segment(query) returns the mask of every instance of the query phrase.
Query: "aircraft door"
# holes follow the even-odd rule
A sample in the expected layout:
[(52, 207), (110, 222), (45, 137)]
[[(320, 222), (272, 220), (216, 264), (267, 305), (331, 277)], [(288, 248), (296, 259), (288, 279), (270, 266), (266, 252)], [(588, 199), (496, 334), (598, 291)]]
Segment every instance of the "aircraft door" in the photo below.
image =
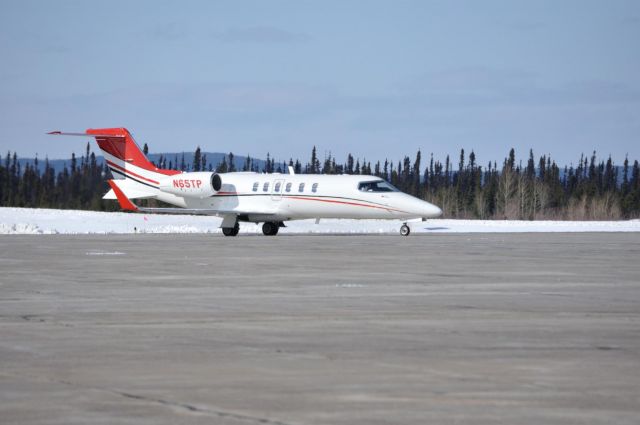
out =
[(272, 201), (280, 201), (282, 198), (282, 194), (284, 190), (284, 180), (282, 179), (277, 179), (273, 181), (271, 196)]

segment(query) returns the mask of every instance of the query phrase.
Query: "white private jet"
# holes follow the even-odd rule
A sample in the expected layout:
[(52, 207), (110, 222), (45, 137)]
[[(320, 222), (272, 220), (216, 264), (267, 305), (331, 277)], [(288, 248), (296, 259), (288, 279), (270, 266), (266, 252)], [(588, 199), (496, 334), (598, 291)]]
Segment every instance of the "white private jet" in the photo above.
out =
[[(315, 218), (317, 223), (323, 218), (366, 219), (399, 219), (405, 221), (400, 230), (401, 235), (407, 236), (410, 232), (408, 220), (434, 218), (443, 214), (437, 206), (404, 193), (379, 177), (364, 175), (340, 175), (294, 174), (291, 166), (288, 174), (263, 174), (252, 172), (185, 172), (158, 168), (146, 158), (126, 128), (104, 128), (100, 129), (89, 129), (84, 133), (67, 133), (56, 131), (47, 134), (94, 137), (114, 177), (108, 181), (111, 189), (102, 199), (117, 199), (123, 210), (148, 213), (190, 214), (211, 215), (223, 217), (221, 228), (225, 236), (237, 236), (240, 222), (264, 223), (262, 228), (264, 235), (276, 235), (285, 221)], [(179, 208), (146, 208), (135, 205), (131, 199), (156, 199)]]

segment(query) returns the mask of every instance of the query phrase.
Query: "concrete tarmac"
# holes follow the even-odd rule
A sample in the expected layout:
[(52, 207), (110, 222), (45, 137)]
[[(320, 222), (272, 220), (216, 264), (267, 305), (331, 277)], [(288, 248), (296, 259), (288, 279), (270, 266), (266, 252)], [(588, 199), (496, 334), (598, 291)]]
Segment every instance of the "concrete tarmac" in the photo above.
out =
[(413, 236), (243, 236), (235, 238), (207, 235), (0, 236), (0, 424), (483, 424), (637, 424), (640, 417), (640, 234), (469, 234)]

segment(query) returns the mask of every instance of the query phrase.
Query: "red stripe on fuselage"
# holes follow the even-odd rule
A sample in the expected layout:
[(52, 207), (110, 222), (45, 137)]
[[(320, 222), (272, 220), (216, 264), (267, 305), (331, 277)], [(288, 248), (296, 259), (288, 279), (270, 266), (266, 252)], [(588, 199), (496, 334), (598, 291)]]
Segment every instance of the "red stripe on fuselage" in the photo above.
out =
[(393, 208), (387, 207), (370, 205), (353, 202), (340, 201), (334, 200), (325, 199), (321, 198), (309, 197), (289, 196), (285, 195), (286, 199), (287, 198), (302, 200), (309, 200), (321, 202), (340, 204), (348, 205), (353, 206), (358, 206), (393, 211), (404, 213), (408, 213), (406, 211), (398, 210)]
[[(282, 196), (289, 199), (306, 200), (329, 203), (342, 204), (344, 205), (357, 206), (372, 208), (398, 212), (403, 213), (408, 213), (408, 212), (389, 207), (364, 204), (356, 202), (352, 202), (333, 200), (321, 198), (306, 196), (301, 196), (289, 195), (283, 194)], [(243, 196), (243, 194), (239, 194), (236, 192), (218, 192), (212, 196), (214, 197), (219, 196), (238, 195)], [(280, 193), (272, 194), (267, 193), (258, 195), (259, 196), (280, 196)], [(253, 193), (248, 195), (254, 195)]]

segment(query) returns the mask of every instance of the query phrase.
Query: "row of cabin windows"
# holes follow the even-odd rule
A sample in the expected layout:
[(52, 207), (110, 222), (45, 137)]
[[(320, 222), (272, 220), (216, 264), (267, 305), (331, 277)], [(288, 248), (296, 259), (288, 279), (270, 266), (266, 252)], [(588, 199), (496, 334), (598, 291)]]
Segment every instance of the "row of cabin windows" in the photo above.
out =
[[(281, 187), (281, 182), (276, 182), (274, 188), (274, 193), (280, 193)], [(263, 184), (263, 192), (268, 192), (270, 184), (268, 181)], [(285, 192), (291, 192), (292, 184), (293, 183), (289, 182), (285, 186)], [(298, 192), (303, 193), (305, 187), (305, 183), (300, 183), (298, 187)], [(259, 186), (259, 182), (255, 182), (253, 185), (253, 191), (257, 193)], [(318, 187), (318, 183), (314, 183), (312, 186), (312, 192), (316, 194)]]

